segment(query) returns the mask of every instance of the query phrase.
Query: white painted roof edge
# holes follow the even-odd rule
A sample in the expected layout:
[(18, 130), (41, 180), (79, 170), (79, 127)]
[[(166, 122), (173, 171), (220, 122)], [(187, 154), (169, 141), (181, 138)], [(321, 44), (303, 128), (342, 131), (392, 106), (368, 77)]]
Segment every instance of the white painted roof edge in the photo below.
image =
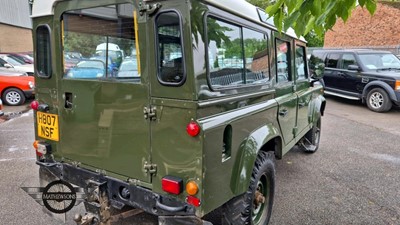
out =
[(62, 0), (34, 0), (34, 3), (32, 9), (32, 13), (31, 18), (39, 17), (44, 16), (53, 15), (54, 13), (54, 6), (55, 2), (60, 1)]

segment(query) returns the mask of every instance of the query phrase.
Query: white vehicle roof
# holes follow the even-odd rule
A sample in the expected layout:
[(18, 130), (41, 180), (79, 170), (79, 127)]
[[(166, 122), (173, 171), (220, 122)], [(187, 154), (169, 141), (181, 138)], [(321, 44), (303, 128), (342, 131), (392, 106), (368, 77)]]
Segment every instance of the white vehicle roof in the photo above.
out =
[[(119, 51), (121, 50), (117, 44), (112, 43), (108, 43), (108, 50), (111, 51)], [(96, 51), (105, 50), (107, 50), (107, 43), (103, 43), (99, 44), (96, 48)]]
[[(258, 8), (244, 0), (234, 0), (236, 4), (232, 4), (232, 0), (203, 0), (203, 1), (232, 12), (236, 14), (241, 15), (253, 21), (257, 22), (261, 22), (259, 15), (257, 10)], [(49, 15), (54, 15), (54, 4), (59, 1), (64, 1), (62, 0), (35, 0), (33, 5), (32, 12), (32, 18), (37, 17)], [(290, 36), (296, 38), (297, 37), (293, 29), (289, 28), (285, 33)], [(269, 22), (271, 18), (267, 21), (271, 28), (275, 28), (273, 24)], [(304, 37), (300, 37), (299, 40), (305, 41)], [(150, 1), (152, 0), (147, 0)]]

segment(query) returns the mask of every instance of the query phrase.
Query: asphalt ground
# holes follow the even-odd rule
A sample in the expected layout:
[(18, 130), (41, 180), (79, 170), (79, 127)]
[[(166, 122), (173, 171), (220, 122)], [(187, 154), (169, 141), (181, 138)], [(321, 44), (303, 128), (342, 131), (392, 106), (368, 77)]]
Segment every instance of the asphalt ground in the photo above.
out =
[[(321, 141), (319, 150), (313, 154), (306, 154), (296, 147), (276, 163), (276, 191), (273, 212), (270, 225), (329, 224), (339, 225), (346, 224), (370, 224), (395, 225), (400, 224), (400, 191), (399, 187), (400, 175), (400, 152), (397, 145), (399, 138), (400, 110), (396, 108), (387, 113), (374, 113), (358, 102), (331, 97), (327, 97), (327, 107), (322, 123)], [(34, 187), (39, 185), (38, 178), (38, 167), (35, 163), (32, 143), (34, 138), (33, 129), (33, 112), (29, 111), (21, 114), (17, 111), (11, 119), (0, 124), (0, 183), (0, 224), (62, 224), (64, 215), (54, 216), (49, 216), (42, 207), (23, 191), (20, 187)], [(123, 221), (119, 224), (136, 224), (147, 225), (154, 224), (154, 217), (142, 216)], [(81, 204), (66, 215), (67, 224), (74, 224), (72, 217), (77, 212), (82, 212)], [(218, 211), (213, 219), (214, 225), (219, 223)]]

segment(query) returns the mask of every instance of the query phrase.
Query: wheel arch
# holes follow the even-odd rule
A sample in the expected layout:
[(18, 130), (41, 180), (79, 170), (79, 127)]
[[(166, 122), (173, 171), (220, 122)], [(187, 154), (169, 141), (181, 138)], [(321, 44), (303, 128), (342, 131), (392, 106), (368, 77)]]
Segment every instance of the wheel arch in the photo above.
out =
[(394, 101), (396, 100), (396, 95), (392, 87), (388, 84), (382, 81), (372, 81), (365, 86), (362, 93), (362, 102), (365, 103), (368, 93), (374, 88), (381, 88), (386, 91), (386, 92), (391, 100)]
[(267, 124), (252, 132), (244, 142), (238, 152), (234, 165), (230, 184), (232, 192), (236, 195), (239, 195), (245, 192), (248, 188), (250, 181), (251, 176), (256, 159), (259, 152), (262, 151), (268, 152), (269, 151), (273, 151), (276, 158), (280, 159), (282, 156), (282, 144), (283, 144), (279, 129), (272, 124)]
[(20, 88), (19, 88), (16, 86), (9, 86), (5, 88), (0, 92), (0, 97), (2, 97), (4, 93), (5, 92), (10, 89), (17, 89), (21, 91), (23, 93), (25, 92)]

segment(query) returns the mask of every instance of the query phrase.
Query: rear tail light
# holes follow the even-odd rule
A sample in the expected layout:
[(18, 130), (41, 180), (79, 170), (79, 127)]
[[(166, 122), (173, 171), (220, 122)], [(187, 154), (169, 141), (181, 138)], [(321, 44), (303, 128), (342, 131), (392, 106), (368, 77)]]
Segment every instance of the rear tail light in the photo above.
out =
[(33, 110), (37, 111), (39, 106), (39, 105), (38, 101), (34, 100), (35, 101), (32, 101), (30, 105)]
[(195, 207), (199, 207), (201, 204), (201, 203), (200, 199), (197, 198), (193, 196), (188, 196), (186, 199), (187, 203), (188, 203), (195, 206)]
[(51, 145), (47, 143), (43, 142), (35, 141), (33, 144), (34, 149), (35, 147), (36, 154), (38, 157), (42, 157), (44, 155), (48, 153), (51, 153)]
[(200, 127), (196, 122), (192, 121), (187, 125), (186, 130), (189, 135), (193, 137), (197, 136), (200, 132)]
[(34, 141), (33, 146), (35, 148), (35, 152), (38, 157), (42, 157), (44, 155), (38, 151), (38, 146), (39, 148), (38, 144), (39, 146), (39, 141)]
[(177, 195), (181, 193), (183, 189), (183, 180), (180, 178), (175, 177), (171, 176), (164, 176), (166, 177), (162, 178), (162, 189), (166, 192)]

